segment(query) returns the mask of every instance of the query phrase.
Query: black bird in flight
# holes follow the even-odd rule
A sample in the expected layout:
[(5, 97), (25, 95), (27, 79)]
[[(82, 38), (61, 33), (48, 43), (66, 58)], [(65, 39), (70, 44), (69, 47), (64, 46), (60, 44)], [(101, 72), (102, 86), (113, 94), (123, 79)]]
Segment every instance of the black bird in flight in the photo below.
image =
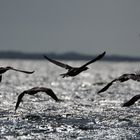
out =
[(139, 73), (135, 74), (131, 73), (133, 74), (124, 74), (117, 78), (113, 80), (109, 83), (103, 88), (99, 91), (96, 93), (100, 93), (106, 91), (113, 83), (118, 81), (122, 83), (122, 82), (129, 81), (127, 80), (131, 79), (135, 81), (139, 81), (140, 83), (140, 74)]
[(140, 99), (140, 94), (139, 94), (137, 95), (136, 95), (133, 97), (128, 101), (121, 106), (125, 107), (128, 107), (132, 105), (138, 100)]
[(39, 92), (44, 92), (50, 96), (56, 101), (58, 101), (56, 102), (60, 101), (52, 90), (52, 89), (44, 87), (34, 87), (28, 90), (23, 91), (21, 94), (19, 94), (15, 108), (15, 112), (19, 106), (20, 102), (21, 102), (24, 95), (26, 94), (33, 95)]
[(89, 69), (87, 66), (92, 63), (102, 58), (102, 56), (103, 58), (106, 52), (103, 52), (103, 53), (97, 56), (97, 57), (83, 65), (79, 67), (73, 67), (69, 65), (65, 64), (61, 62), (59, 62), (55, 60), (48, 58), (45, 54), (44, 56), (46, 59), (55, 64), (63, 68), (68, 69), (68, 72), (63, 74), (59, 74), (64, 78), (65, 77), (69, 77), (69, 76), (73, 77), (77, 75), (83, 71), (87, 70), (88, 69)]
[(2, 74), (9, 70), (12, 70), (24, 73), (29, 74), (31, 74), (35, 72), (33, 71), (26, 71), (13, 68), (13, 67), (8, 66), (6, 67), (0, 67), (0, 83), (2, 80)]

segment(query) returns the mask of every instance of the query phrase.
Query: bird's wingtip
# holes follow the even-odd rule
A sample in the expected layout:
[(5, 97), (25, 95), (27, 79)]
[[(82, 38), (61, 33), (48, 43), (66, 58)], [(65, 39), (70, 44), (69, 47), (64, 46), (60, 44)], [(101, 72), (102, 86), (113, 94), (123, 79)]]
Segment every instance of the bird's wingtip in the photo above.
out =
[(104, 56), (106, 53), (106, 51), (104, 51), (103, 54)]
[(59, 99), (55, 102), (64, 102), (64, 100), (63, 99)]
[(123, 104), (122, 103), (121, 107), (129, 107), (127, 106)]
[(36, 71), (31, 71), (31, 73), (34, 73)]
[(17, 107), (16, 109), (15, 107), (14, 114), (16, 114)]
[(97, 92), (97, 94), (101, 94), (99, 93), (104, 92), (100, 90), (100, 91)]
[(43, 56), (44, 58), (48, 58), (44, 53)]
[(129, 107), (131, 105), (126, 104), (128, 103), (124, 103), (120, 106), (123, 107)]

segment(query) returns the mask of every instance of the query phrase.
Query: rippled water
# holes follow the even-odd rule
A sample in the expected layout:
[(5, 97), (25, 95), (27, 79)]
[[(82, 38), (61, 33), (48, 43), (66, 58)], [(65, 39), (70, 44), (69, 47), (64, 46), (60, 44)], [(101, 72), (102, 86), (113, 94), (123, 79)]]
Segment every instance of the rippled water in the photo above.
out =
[[(122, 108), (121, 104), (130, 98), (134, 95), (139, 94), (140, 90), (140, 83), (130, 80), (124, 83), (117, 83), (110, 87), (109, 90), (97, 96), (97, 91), (101, 89), (108, 82), (124, 73), (134, 72), (139, 70), (139, 63), (100, 62), (102, 61), (89, 65), (90, 69), (73, 78), (62, 78), (58, 75), (65, 72), (65, 70), (47, 62), (46, 60), (42, 61), (8, 60), (0, 60), (1, 66), (6, 66), (8, 65), (26, 70), (35, 70), (35, 73), (31, 75), (9, 71), (4, 74), (0, 87), (1, 87), (0, 94), (0, 139), (19, 139), (23, 140), (40, 139), (47, 139), (51, 140), (68, 139), (90, 140), (97, 139), (95, 140), (118, 139), (131, 139), (140, 140), (140, 105), (138, 102), (129, 108)], [(28, 95), (24, 96), (23, 101), (15, 114), (14, 110), (18, 95), (24, 90), (34, 87), (35, 86), (45, 86), (53, 89), (53, 90), (59, 98), (64, 100), (62, 103), (57, 103), (44, 93), (38, 93), (37, 95), (33, 96)], [(68, 64), (78, 66), (84, 63), (83, 61), (74, 61), (76, 62), (69, 61)]]

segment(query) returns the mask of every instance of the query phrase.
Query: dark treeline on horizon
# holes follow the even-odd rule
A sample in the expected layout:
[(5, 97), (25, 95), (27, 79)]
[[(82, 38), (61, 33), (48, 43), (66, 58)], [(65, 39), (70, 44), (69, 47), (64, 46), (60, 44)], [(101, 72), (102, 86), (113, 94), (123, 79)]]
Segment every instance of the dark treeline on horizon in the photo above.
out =
[[(0, 59), (30, 59), (34, 60), (43, 59), (45, 60), (43, 56), (44, 54), (51, 58), (55, 59), (70, 60), (88, 60), (92, 59), (98, 55), (99, 54), (95, 55), (96, 54), (92, 55), (87, 55), (78, 53), (70, 52), (61, 54), (51, 53), (24, 53), (20, 52), (8, 51), (1, 51), (0, 54)], [(140, 61), (140, 57), (131, 57), (127, 56), (115, 55), (107, 55), (101, 60), (104, 61)]]

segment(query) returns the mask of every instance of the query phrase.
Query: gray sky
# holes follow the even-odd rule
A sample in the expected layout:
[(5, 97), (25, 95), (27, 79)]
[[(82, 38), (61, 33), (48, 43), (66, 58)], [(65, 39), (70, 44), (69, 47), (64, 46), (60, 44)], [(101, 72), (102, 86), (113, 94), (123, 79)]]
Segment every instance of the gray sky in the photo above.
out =
[(135, 56), (140, 56), (140, 0), (0, 0), (0, 50), (7, 50), (27, 52), (53, 52), (60, 53), (72, 51), (81, 53), (86, 54), (95, 54), (100, 53), (103, 51), (107, 51), (108, 54), (115, 54)]

